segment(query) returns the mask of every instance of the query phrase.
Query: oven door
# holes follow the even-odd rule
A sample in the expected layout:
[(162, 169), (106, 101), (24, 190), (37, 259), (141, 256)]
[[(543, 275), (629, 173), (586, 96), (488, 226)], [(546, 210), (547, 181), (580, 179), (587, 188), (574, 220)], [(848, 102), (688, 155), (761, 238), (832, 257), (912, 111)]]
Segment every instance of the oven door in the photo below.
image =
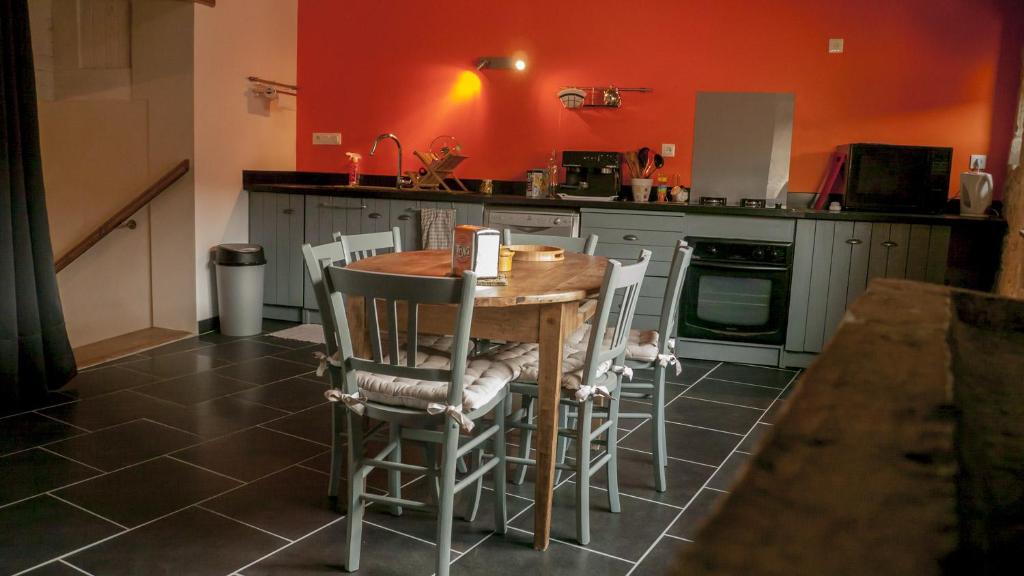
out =
[(679, 334), (684, 337), (770, 344), (784, 344), (787, 319), (790, 270), (786, 267), (743, 263), (698, 261), (694, 260), (688, 269), (679, 318)]

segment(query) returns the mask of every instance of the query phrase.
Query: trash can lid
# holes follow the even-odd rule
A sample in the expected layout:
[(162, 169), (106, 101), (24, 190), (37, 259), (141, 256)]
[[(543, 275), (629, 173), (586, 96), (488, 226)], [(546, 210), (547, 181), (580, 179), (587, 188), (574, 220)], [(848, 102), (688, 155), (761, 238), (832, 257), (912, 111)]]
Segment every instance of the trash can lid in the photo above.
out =
[(263, 249), (260, 245), (252, 244), (222, 244), (217, 246), (215, 253), (215, 263), (219, 265), (228, 266), (245, 266), (262, 265), (266, 263), (266, 260)]

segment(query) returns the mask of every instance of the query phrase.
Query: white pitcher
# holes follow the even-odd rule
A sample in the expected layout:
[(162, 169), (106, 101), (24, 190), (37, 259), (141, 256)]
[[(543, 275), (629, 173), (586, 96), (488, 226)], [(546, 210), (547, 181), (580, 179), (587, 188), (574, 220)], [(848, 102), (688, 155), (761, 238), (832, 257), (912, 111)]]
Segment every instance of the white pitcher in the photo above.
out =
[(960, 215), (984, 216), (992, 202), (993, 182), (991, 174), (979, 171), (961, 172), (960, 179)]

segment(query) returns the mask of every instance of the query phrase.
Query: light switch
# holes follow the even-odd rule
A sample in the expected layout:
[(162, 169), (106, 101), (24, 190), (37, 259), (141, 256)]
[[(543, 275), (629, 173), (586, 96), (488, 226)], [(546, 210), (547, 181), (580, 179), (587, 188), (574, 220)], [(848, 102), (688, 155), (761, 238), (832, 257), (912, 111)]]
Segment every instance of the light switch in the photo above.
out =
[(676, 153), (676, 145), (671, 143), (663, 143), (661, 149), (661, 156), (666, 158), (670, 157), (674, 157)]
[(313, 133), (312, 140), (313, 145), (341, 145), (342, 141), (341, 133)]
[(838, 54), (844, 52), (844, 38), (830, 38), (828, 41), (828, 53), (833, 54)]

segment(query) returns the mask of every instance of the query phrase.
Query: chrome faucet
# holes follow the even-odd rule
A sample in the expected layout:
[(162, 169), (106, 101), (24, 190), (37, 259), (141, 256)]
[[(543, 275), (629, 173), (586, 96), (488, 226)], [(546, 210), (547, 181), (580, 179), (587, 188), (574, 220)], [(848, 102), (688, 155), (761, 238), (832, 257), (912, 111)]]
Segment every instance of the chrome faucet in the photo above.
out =
[(370, 152), (370, 156), (374, 155), (378, 144), (381, 140), (390, 139), (394, 141), (398, 151), (397, 162), (396, 189), (401, 189), (403, 184), (402, 163), (402, 146), (397, 136), (392, 133), (385, 133), (377, 136), (373, 143)]

